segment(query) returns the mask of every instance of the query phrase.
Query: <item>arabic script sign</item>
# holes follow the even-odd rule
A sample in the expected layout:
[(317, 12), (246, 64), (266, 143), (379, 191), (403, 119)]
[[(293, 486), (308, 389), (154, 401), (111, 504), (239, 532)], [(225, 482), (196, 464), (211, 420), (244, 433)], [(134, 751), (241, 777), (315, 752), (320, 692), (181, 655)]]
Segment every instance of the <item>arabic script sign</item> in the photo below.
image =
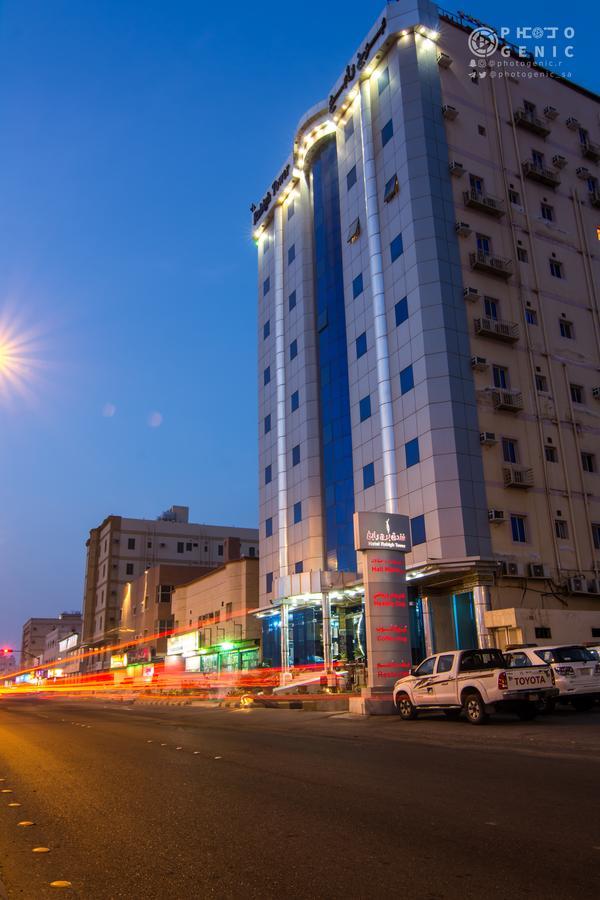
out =
[(380, 37), (385, 33), (387, 25), (387, 19), (384, 17), (378, 30), (369, 42), (367, 42), (362, 50), (357, 53), (357, 61), (347, 66), (341, 86), (335, 94), (330, 95), (329, 102), (329, 112), (333, 113), (337, 107), (337, 102), (342, 94), (352, 82), (356, 76), (356, 72), (362, 70), (367, 63), (372, 49)]
[(388, 550), (406, 552), (411, 550), (410, 533), (410, 522), (407, 516), (395, 514), (369, 512), (355, 514), (354, 525), (355, 548), (359, 550)]

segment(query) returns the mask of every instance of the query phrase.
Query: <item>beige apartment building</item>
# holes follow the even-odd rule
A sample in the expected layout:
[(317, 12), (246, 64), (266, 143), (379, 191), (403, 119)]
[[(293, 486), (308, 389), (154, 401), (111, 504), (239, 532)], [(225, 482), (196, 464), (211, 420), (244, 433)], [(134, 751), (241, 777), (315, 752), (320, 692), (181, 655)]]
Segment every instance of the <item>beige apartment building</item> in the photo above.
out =
[[(81, 612), (64, 612), (55, 618), (41, 617), (29, 618), (22, 629), (21, 657), (18, 662), (19, 669), (42, 664), (48, 652), (53, 652), (58, 650), (57, 634), (64, 634), (81, 626)], [(48, 639), (50, 635), (50, 644), (48, 647)]]
[(162, 564), (215, 568), (232, 556), (258, 556), (258, 533), (256, 529), (190, 523), (188, 507), (174, 506), (154, 520), (130, 518), (110, 515), (97, 527), (92, 529), (86, 545), (87, 551), (83, 606), (83, 625), (82, 646), (88, 655), (83, 661), (85, 671), (96, 671), (109, 668), (111, 652), (103, 649), (118, 642), (120, 635), (121, 602), (125, 586), (153, 567)]
[(406, 556), (413, 659), (437, 649), (519, 641), (527, 632), (516, 610), (555, 611), (551, 623), (532, 627), (538, 641), (574, 639), (573, 612), (581, 641), (592, 639), (600, 624), (600, 125), (598, 95), (494, 36), (484, 44), (476, 40), (479, 23), (463, 14), (448, 14), (427, 0), (387, 2), (334, 81), (300, 119), (287, 156), (251, 209), (258, 261), (258, 361), (261, 571), (260, 590), (263, 654), (281, 659), (281, 666), (324, 661), (326, 643), (334, 656), (350, 661), (364, 656), (364, 584), (353, 542), (352, 516), (356, 512), (402, 513), (410, 518), (412, 549)]

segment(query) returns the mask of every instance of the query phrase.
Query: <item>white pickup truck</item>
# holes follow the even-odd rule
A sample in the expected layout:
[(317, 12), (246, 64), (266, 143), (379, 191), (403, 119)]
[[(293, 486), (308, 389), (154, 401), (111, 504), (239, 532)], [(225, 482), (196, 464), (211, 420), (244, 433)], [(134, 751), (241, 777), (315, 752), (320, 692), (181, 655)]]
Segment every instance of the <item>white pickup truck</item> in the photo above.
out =
[(403, 720), (415, 719), (420, 710), (442, 710), (448, 718), (458, 718), (463, 710), (468, 721), (474, 724), (483, 724), (491, 713), (497, 711), (515, 712), (522, 720), (534, 719), (540, 701), (554, 698), (559, 694), (554, 684), (554, 675), (550, 666), (540, 663), (517, 669), (508, 668), (501, 651), (496, 649), (473, 649), (440, 653), (429, 657), (407, 675), (395, 683), (393, 692), (395, 707)]

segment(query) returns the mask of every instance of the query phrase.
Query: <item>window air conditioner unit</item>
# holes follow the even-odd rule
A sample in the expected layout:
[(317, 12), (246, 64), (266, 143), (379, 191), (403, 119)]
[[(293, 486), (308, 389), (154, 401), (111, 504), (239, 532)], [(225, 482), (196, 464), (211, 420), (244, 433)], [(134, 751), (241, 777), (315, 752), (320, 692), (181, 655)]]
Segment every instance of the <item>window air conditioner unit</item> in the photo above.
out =
[(457, 221), (455, 224), (455, 230), (459, 235), (464, 236), (469, 236), (472, 231), (471, 227), (468, 223), (461, 221)]
[(544, 115), (548, 118), (552, 120), (557, 119), (559, 112), (555, 107), (549, 105), (544, 108)]
[[(480, 438), (480, 444), (485, 445), (493, 445), (497, 443), (496, 434), (493, 432), (485, 431), (480, 433), (479, 440)], [(498, 512), (493, 510), (489, 512)]]
[(600, 588), (599, 583), (597, 579), (589, 579), (587, 583), (588, 593), (596, 594), (600, 593)]
[(488, 519), (490, 523), (494, 523), (499, 524), (505, 521), (504, 511), (496, 509), (488, 509)]
[(600, 399), (600, 386), (595, 386), (597, 387), (592, 388), (592, 396), (596, 399)]
[(501, 561), (500, 566), (500, 575), (510, 577), (515, 577), (519, 576), (519, 565), (515, 562)]
[(450, 174), (456, 177), (461, 177), (464, 173), (464, 168), (463, 164), (454, 160), (450, 162), (449, 167)]
[(487, 359), (481, 356), (472, 356), (471, 359), (471, 365), (472, 369), (479, 371), (483, 371), (488, 368), (488, 364)]
[(542, 564), (534, 563), (530, 563), (528, 567), (528, 576), (531, 578), (548, 578), (549, 574), (546, 566)]
[(566, 121), (566, 124), (568, 128), (572, 130), (576, 130), (580, 125), (579, 121), (574, 117), (568, 117)]
[(576, 174), (578, 178), (584, 180), (590, 177), (590, 172), (588, 168), (584, 167), (578, 167), (576, 170)]
[(567, 164), (567, 158), (560, 154), (555, 154), (552, 159), (554, 166), (559, 169), (563, 169)]
[(573, 576), (568, 579), (568, 588), (571, 593), (588, 593), (588, 587), (586, 579), (583, 575), (576, 575), (578, 576)]
[(454, 120), (458, 115), (458, 110), (452, 105), (447, 104), (442, 107), (442, 113), (444, 117), (449, 120)]
[(437, 56), (437, 61), (438, 65), (442, 68), (449, 68), (451, 65), (453, 60), (448, 54), (443, 52), (439, 52)]
[(480, 291), (476, 288), (472, 287), (465, 287), (463, 290), (463, 294), (464, 298), (472, 302), (474, 302), (480, 299), (481, 295)]

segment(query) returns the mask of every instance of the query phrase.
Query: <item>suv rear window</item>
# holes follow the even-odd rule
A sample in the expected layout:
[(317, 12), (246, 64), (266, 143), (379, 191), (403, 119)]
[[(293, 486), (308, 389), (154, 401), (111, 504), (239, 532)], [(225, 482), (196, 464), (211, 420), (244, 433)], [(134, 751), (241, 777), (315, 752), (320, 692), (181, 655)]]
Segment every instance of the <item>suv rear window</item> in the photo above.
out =
[(500, 651), (496, 649), (480, 649), (478, 650), (466, 651), (461, 658), (460, 667), (460, 672), (487, 669), (504, 668), (504, 659)]
[(595, 659), (587, 648), (575, 646), (550, 649), (544, 649), (536, 650), (536, 655), (540, 657), (544, 662), (564, 663), (569, 662), (587, 662)]

